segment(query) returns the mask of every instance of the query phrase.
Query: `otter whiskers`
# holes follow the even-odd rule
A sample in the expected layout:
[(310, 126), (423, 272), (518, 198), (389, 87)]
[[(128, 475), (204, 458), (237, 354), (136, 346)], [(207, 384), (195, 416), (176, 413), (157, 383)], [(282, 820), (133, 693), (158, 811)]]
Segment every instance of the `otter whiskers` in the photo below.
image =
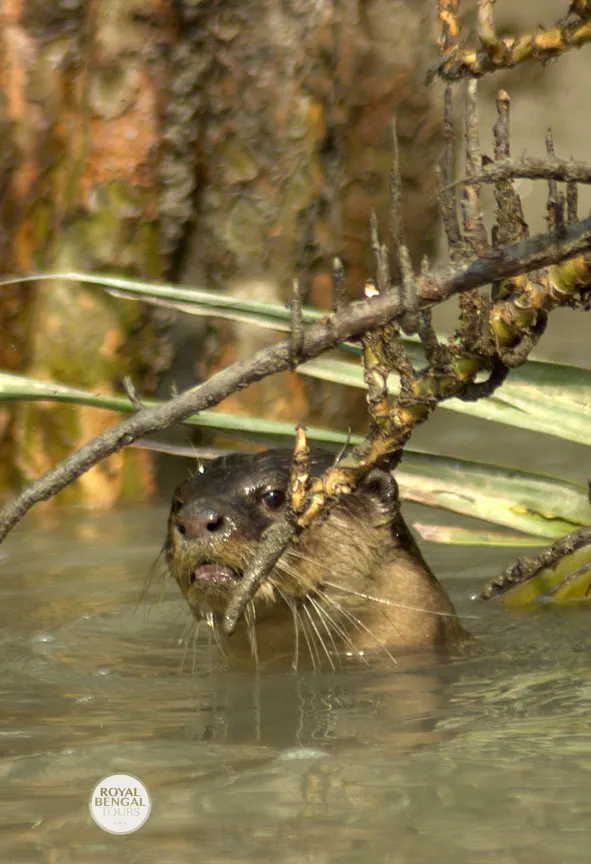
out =
[(319, 632), (308, 605), (304, 604), (303, 609), (318, 640), (324, 652), (333, 671), (336, 669), (333, 659), (322, 637)]
[[(340, 636), (344, 643), (348, 645), (354, 654), (358, 654), (352, 641), (344, 629), (335, 621), (315, 598), (319, 587), (305, 584), (295, 569), (286, 562), (280, 561), (277, 569), (281, 571), (282, 575), (287, 576), (302, 589), (302, 594), (295, 599), (290, 597), (273, 582), (275, 589), (290, 608), (294, 617), (294, 621), (298, 622), (306, 639), (313, 664), (317, 657), (317, 653), (311, 651), (307, 627), (300, 614), (300, 610), (304, 611), (326, 656), (333, 671), (336, 668), (331, 654), (325, 643), (311, 614), (310, 606), (314, 609), (328, 635), (337, 656), (340, 654), (330, 628)], [(297, 555), (300, 559), (305, 556)]]
[(245, 612), (245, 618), (249, 643), (251, 648), (251, 652), (256, 668), (259, 668), (259, 656), (256, 629), (256, 607), (254, 602), (250, 601), (247, 606)]
[(298, 609), (295, 600), (280, 589), (277, 585), (273, 583), (273, 587), (277, 593), (283, 600), (292, 613), (294, 633), (294, 649), (292, 663), (291, 665), (292, 671), (297, 671), (299, 656), (299, 632), (300, 626)]
[[(308, 602), (316, 614), (326, 632), (334, 650), (334, 654), (339, 660), (339, 666), (341, 666), (339, 651), (336, 644), (330, 624), (331, 625), (336, 625), (336, 622), (332, 622), (331, 618), (325, 614), (321, 604), (317, 602), (313, 596), (309, 596)], [(345, 632), (341, 630), (340, 634), (342, 639), (352, 645)], [(335, 632), (339, 632), (337, 627), (334, 626)]]
[[(354, 642), (320, 601), (324, 601), (360, 632), (364, 632), (379, 644), (376, 634), (350, 611), (323, 590), (322, 585), (318, 584), (312, 587), (304, 584), (296, 571), (284, 562), (280, 561), (278, 567), (306, 592), (301, 597), (300, 607), (307, 615), (318, 639), (329, 660), (331, 668), (335, 669), (334, 662), (310, 614), (309, 604), (314, 609), (322, 622), (331, 640), (337, 656), (340, 655), (330, 628), (339, 635), (345, 645), (349, 648), (351, 653), (368, 666), (368, 662), (364, 655), (355, 646)], [(385, 646), (380, 646), (393, 663), (397, 663), (395, 659)], [(314, 664), (315, 660), (310, 649), (307, 631), (302, 622), (302, 627)], [(295, 550), (298, 560), (307, 557)], [(280, 591), (280, 594), (287, 603), (286, 592)], [(298, 620), (302, 620), (299, 613)], [(308, 562), (312, 559), (307, 558)]]
[[(366, 634), (375, 640), (380, 650), (384, 652), (394, 665), (397, 665), (397, 661), (387, 647), (380, 642), (373, 631), (359, 619), (326, 592), (321, 589), (317, 588), (317, 592), (325, 601), (331, 605), (353, 625), (358, 631)], [(359, 655), (359, 650), (355, 652)]]
[(455, 613), (445, 612), (428, 609), (424, 607), (417, 607), (384, 598), (374, 596), (364, 593), (356, 591), (347, 587), (340, 586), (325, 580), (324, 584), (332, 589), (372, 602), (394, 608), (404, 609), (404, 610), (444, 617), (455, 617)]

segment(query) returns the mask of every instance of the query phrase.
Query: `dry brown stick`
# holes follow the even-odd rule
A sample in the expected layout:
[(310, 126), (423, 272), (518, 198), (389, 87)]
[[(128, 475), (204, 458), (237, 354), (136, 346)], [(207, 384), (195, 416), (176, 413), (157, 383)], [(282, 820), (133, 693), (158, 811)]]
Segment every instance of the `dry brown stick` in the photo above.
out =
[(591, 184), (591, 165), (577, 161), (556, 159), (548, 160), (532, 157), (525, 157), (518, 161), (507, 159), (492, 163), (484, 167), (473, 177), (465, 177), (455, 181), (451, 181), (444, 187), (444, 191), (472, 182), (489, 183), (516, 178), (539, 179), (554, 179), (561, 182), (569, 181), (586, 184)]
[(488, 244), (483, 217), (480, 193), (480, 186), (475, 178), (482, 166), (482, 157), (480, 148), (476, 81), (469, 81), (467, 89), (465, 103), (465, 118), (464, 125), (466, 176), (468, 181), (465, 185), (462, 196), (462, 210), (464, 239), (470, 247), (474, 255), (481, 255), (486, 249)]
[(298, 527), (293, 513), (288, 513), (285, 517), (270, 525), (262, 534), (260, 547), (256, 557), (248, 567), (238, 588), (229, 600), (224, 616), (224, 628), (229, 635), (233, 633), (237, 622), (244, 613), (249, 602), (288, 546), (296, 537), (298, 533)]
[[(564, 229), (564, 196), (558, 190), (557, 182), (554, 178), (550, 177), (548, 181), (547, 216), (547, 222), (549, 230), (552, 230), (561, 235)], [(546, 150), (549, 161), (554, 161), (556, 157), (552, 132), (549, 128), (546, 135)]]
[(376, 211), (372, 210), (369, 221), (370, 233), (370, 244), (375, 257), (376, 267), (376, 284), (378, 293), (384, 293), (391, 290), (390, 268), (389, 261), (388, 249), (386, 245), (381, 243), (379, 232), (379, 225)]
[[(341, 258), (343, 251), (343, 134), (344, 118), (347, 112), (344, 107), (346, 89), (340, 69), (343, 53), (343, 35), (347, 27), (343, 20), (348, 14), (342, 4), (333, 4), (333, 13), (331, 39), (330, 75), (331, 81), (326, 100), (326, 140), (331, 143), (322, 155), (325, 168), (325, 176), (323, 184), (328, 206), (328, 219), (331, 230), (332, 247), (334, 251), (333, 264), (333, 311), (339, 309), (339, 297), (346, 292), (345, 276)], [(335, 264), (337, 260), (341, 261), (340, 278), (337, 274), (338, 286), (335, 282)]]
[(332, 262), (332, 269), (331, 273), (332, 279), (332, 311), (337, 312), (345, 306), (347, 301), (344, 266), (342, 260), (339, 256), (334, 256)]
[[(557, 181), (553, 178), (549, 176), (548, 181), (547, 216), (546, 219), (549, 230), (557, 230), (557, 216), (556, 211), (558, 196), (558, 190)], [(550, 161), (555, 160), (555, 148), (551, 129), (548, 129), (546, 134), (545, 143), (547, 156)]]
[[(524, 218), (522, 204), (519, 196), (515, 190), (512, 180), (499, 178), (494, 185), (494, 191), (497, 208), (497, 221), (493, 242), (497, 245), (518, 241), (527, 235), (527, 225)], [(510, 97), (506, 91), (500, 90), (497, 96), (497, 120), (493, 128), (494, 146), (494, 157), (497, 162), (510, 159)]]
[(405, 245), (404, 230), (402, 215), (402, 181), (399, 162), (399, 152), (398, 137), (396, 129), (396, 121), (394, 116), (391, 123), (392, 137), (392, 162), (390, 170), (389, 196), (390, 200), (389, 221), (389, 230), (393, 253), (399, 256), (399, 250)]
[(490, 599), (506, 591), (510, 588), (522, 583), (533, 577), (542, 570), (555, 567), (563, 558), (582, 548), (591, 544), (591, 526), (585, 526), (562, 538), (538, 555), (532, 556), (522, 556), (499, 576), (490, 581), (481, 592), (480, 599)]
[[(528, 227), (525, 221), (521, 200), (515, 189), (512, 179), (500, 178), (493, 183), (496, 203), (497, 220), (492, 230), (492, 238), (494, 246), (512, 242), (516, 242), (528, 236)], [(502, 89), (497, 96), (497, 119), (493, 127), (494, 149), (495, 162), (510, 160), (510, 96)], [(493, 284), (491, 298), (495, 301), (513, 296), (523, 290), (526, 275), (520, 274), (515, 279)]]
[[(367, 391), (366, 398), (368, 409), (370, 434), (377, 435), (387, 425), (389, 417), (389, 404), (387, 380), (389, 371), (384, 362), (384, 338), (386, 328), (376, 328), (362, 334), (361, 339), (363, 350), (363, 372)], [(368, 281), (364, 287), (364, 297), (379, 297), (379, 292), (373, 281)], [(395, 339), (397, 334), (395, 332), (390, 335)]]
[(407, 311), (401, 322), (404, 331), (409, 335), (416, 332), (418, 328), (418, 319), (416, 311), (416, 287), (413, 269), (409, 251), (405, 242), (402, 212), (402, 180), (399, 161), (399, 149), (395, 118), (392, 118), (392, 141), (393, 153), (390, 174), (390, 205), (389, 226), (392, 251), (396, 255), (402, 304)]
[(236, 622), (244, 614), (247, 605), (289, 544), (294, 541), (301, 530), (296, 520), (304, 505), (310, 482), (310, 456), (304, 427), (298, 426), (296, 432), (296, 438), (288, 488), (288, 506), (285, 518), (271, 525), (263, 534), (261, 540), (261, 552), (248, 566), (238, 590), (232, 595), (225, 612), (225, 621), (232, 622), (232, 626), (227, 626), (228, 632), (232, 632)]
[(462, 258), (461, 249), (461, 235), (457, 209), (457, 201), (454, 180), (455, 146), (455, 132), (453, 120), (452, 95), (452, 88), (448, 85), (445, 89), (444, 98), (443, 125), (444, 148), (442, 166), (438, 174), (440, 178), (439, 203), (441, 217), (448, 244), (451, 260), (455, 261)]
[(568, 224), (572, 224), (578, 222), (578, 187), (576, 182), (569, 180), (567, 183), (566, 204), (567, 202), (567, 220)]
[[(475, 258), (481, 256), (487, 248), (488, 242), (482, 211), (480, 185), (474, 181), (465, 185), (462, 191), (461, 203), (463, 243)], [(466, 174), (468, 178), (473, 177), (480, 170), (482, 163), (479, 136), (477, 96), (477, 82), (473, 80), (468, 83), (465, 101), (465, 112), (464, 127)], [(459, 337), (466, 350), (479, 350), (482, 337), (483, 301), (476, 288), (473, 292), (463, 292), (460, 298), (460, 326)]]
[(141, 410), (144, 406), (138, 394), (134, 383), (131, 377), (126, 375), (123, 379), (122, 382), (123, 387), (133, 407), (137, 410)]
[(302, 294), (299, 279), (295, 278), (292, 281), (292, 296), (290, 304), (291, 319), (290, 334), (290, 365), (293, 371), (298, 365), (303, 339), (302, 298)]
[(310, 465), (310, 452), (307, 441), (305, 426), (299, 425), (296, 429), (293, 461), (291, 466), (288, 490), (289, 507), (297, 514), (302, 511), (311, 480)]
[[(157, 407), (142, 409), (91, 441), (28, 486), (0, 510), (0, 542), (35, 504), (52, 496), (104, 458), (147, 435), (164, 429), (200, 411), (215, 405), (231, 394), (271, 374), (289, 369), (290, 360), (290, 339), (286, 339), (220, 371), (202, 384)], [(443, 273), (423, 277), (419, 282), (417, 294), (419, 309), (442, 301), (458, 293), (504, 278), (550, 265), (583, 253), (591, 254), (591, 217), (567, 228), (563, 239), (558, 240), (554, 234), (539, 235), (516, 244), (491, 250), (478, 260), (455, 267)], [(403, 312), (397, 297), (389, 292), (367, 301), (352, 304), (339, 312), (305, 328), (301, 352), (301, 362), (317, 356), (337, 344), (393, 320)]]

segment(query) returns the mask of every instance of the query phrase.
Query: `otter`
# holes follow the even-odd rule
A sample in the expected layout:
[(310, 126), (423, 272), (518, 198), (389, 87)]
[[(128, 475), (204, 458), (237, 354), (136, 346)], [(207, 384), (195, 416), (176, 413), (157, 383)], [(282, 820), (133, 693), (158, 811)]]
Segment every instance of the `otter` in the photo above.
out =
[[(276, 448), (255, 454), (234, 453), (216, 459), (174, 491), (164, 552), (170, 572), (179, 585), (196, 620), (206, 618), (213, 627), (219, 647), (233, 666), (285, 663), (335, 667), (345, 656), (367, 660), (368, 654), (383, 652), (390, 658), (392, 649), (426, 646), (450, 647), (465, 636), (449, 598), (427, 565), (399, 511), (398, 487), (390, 471), (373, 468), (354, 492), (335, 503), (326, 515), (304, 532), (298, 542), (287, 549), (249, 604), (245, 617), (231, 637), (225, 636), (221, 623), (229, 598), (253, 556), (264, 530), (284, 512), (293, 452)], [(313, 450), (310, 460), (312, 476), (318, 476), (334, 461), (332, 454)]]

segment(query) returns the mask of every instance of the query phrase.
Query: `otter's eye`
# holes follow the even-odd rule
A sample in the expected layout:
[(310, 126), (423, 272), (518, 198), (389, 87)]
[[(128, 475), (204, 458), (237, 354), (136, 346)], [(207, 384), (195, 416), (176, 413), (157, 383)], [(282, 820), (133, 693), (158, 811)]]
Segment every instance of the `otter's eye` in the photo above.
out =
[(271, 489), (262, 493), (260, 497), (260, 501), (269, 511), (275, 511), (281, 508), (285, 502), (285, 494), (283, 490), (279, 489)]

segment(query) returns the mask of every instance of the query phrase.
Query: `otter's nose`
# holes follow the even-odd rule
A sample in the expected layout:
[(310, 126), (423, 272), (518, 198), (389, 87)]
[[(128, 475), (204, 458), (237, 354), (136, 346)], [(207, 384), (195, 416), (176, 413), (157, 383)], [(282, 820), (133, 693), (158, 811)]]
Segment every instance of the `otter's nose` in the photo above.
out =
[(227, 525), (227, 520), (225, 516), (215, 508), (205, 505), (202, 507), (197, 507), (193, 504), (191, 507), (183, 509), (173, 517), (174, 524), (178, 533), (186, 539), (202, 539), (222, 530)]

